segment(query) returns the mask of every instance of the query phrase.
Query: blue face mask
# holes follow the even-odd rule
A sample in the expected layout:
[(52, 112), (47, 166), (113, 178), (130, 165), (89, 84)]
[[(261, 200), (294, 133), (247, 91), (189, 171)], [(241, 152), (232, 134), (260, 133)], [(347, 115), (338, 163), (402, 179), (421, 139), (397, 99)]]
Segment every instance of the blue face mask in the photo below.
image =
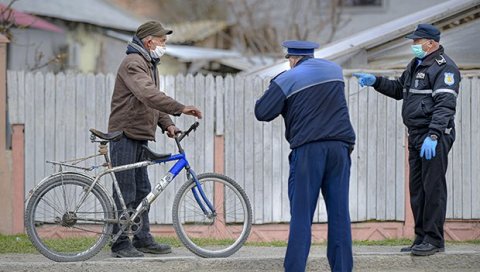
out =
[(426, 42), (422, 44), (417, 44), (411, 45), (411, 49), (415, 57), (420, 59), (424, 58), (427, 54), (427, 52), (423, 51), (422, 45), (426, 43)]

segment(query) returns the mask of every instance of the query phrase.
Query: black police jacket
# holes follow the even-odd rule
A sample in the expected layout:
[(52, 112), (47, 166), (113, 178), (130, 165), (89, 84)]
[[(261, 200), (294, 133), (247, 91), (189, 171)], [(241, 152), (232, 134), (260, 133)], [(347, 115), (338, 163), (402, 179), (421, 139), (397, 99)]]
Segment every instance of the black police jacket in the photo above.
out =
[(383, 77), (377, 77), (375, 84), (373, 86), (377, 91), (388, 96), (398, 100), (403, 99), (402, 113), (403, 121), (407, 127), (410, 135), (429, 133), (441, 137), (444, 133), (448, 134), (454, 127), (454, 116), (456, 109), (456, 100), (459, 92), (460, 74), (459, 70), (455, 63), (445, 54), (442, 45), (438, 50), (428, 55), (422, 60), (415, 58), (411, 61), (399, 79), (395, 80), (390, 80)]

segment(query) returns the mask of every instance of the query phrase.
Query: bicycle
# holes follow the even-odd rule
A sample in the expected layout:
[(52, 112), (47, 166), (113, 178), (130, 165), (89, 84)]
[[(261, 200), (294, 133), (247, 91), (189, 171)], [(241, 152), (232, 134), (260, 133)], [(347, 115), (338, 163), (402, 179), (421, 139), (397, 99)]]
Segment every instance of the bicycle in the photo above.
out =
[[(150, 206), (183, 169), (186, 173), (187, 180), (176, 193), (172, 210), (173, 227), (180, 240), (190, 251), (199, 256), (207, 258), (228, 257), (240, 249), (248, 237), (251, 229), (252, 219), (252, 212), (249, 200), (243, 189), (232, 179), (224, 175), (213, 173), (196, 175), (189, 165), (185, 152), (180, 142), (200, 125), (196, 121), (188, 130), (179, 134), (175, 138), (179, 154), (158, 154), (147, 146), (143, 146), (145, 160), (137, 163), (112, 167), (109, 159), (107, 145), (111, 141), (116, 141), (123, 137), (123, 132), (103, 133), (91, 128), (91, 143), (99, 143), (99, 153), (88, 157), (62, 162), (46, 161), (59, 167), (59, 171), (43, 179), (29, 194), (26, 201), (25, 226), (29, 238), (37, 250), (49, 259), (59, 262), (84, 261), (96, 255), (110, 241), (115, 242), (123, 232), (129, 235), (137, 233), (142, 225), (141, 213), (148, 212)], [(165, 176), (153, 188), (151, 193), (134, 209), (127, 208), (114, 173), (172, 161), (176, 161)], [(113, 179), (113, 189), (118, 194), (121, 207), (116, 207), (112, 197), (98, 180), (107, 175)], [(102, 155), (106, 161), (102, 165), (87, 167), (77, 166), (78, 162)], [(220, 245), (205, 245), (200, 238), (200, 232), (207, 233), (210, 238), (221, 238)], [(64, 171), (63, 168), (73, 168), (91, 171), (102, 167), (107, 168), (94, 177), (75, 171)], [(118, 224), (120, 229), (119, 233), (113, 234), (113, 224)]]

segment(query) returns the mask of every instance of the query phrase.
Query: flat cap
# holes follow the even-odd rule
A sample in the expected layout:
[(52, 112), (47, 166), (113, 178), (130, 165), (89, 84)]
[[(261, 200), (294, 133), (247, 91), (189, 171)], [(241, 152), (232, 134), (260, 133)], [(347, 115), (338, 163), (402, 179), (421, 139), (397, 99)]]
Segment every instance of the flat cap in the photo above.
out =
[(439, 42), (440, 38), (440, 33), (439, 29), (434, 26), (430, 24), (419, 24), (413, 33), (409, 34), (404, 38), (413, 39), (420, 39), (422, 38), (427, 39), (431, 39), (436, 41)]
[(291, 40), (287, 40), (282, 43), (283, 47), (287, 48), (287, 53), (285, 57), (286, 59), (290, 56), (313, 56), (314, 52), (314, 49), (318, 48), (320, 44), (313, 42), (309, 41)]
[(139, 26), (136, 32), (136, 36), (140, 39), (142, 39), (148, 36), (162, 36), (171, 34), (174, 32), (171, 30), (165, 29), (160, 22), (154, 21), (149, 21)]

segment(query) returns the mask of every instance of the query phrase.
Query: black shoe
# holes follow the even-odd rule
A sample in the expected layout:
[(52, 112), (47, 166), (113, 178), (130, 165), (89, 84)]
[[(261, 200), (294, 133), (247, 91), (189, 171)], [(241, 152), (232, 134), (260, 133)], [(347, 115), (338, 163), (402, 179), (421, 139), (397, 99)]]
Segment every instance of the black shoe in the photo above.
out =
[(414, 242), (411, 246), (401, 248), (400, 251), (401, 252), (411, 252), (413, 247), (417, 245), (421, 244), (421, 242), (417, 244), (417, 243)]
[(438, 252), (444, 252), (446, 248), (442, 247), (438, 247), (427, 242), (423, 242), (422, 244), (412, 247), (411, 253), (414, 255), (419, 256), (427, 256), (432, 255)]
[(146, 246), (137, 246), (134, 244), (137, 250), (145, 253), (156, 254), (167, 254), (172, 252), (171, 248), (169, 245), (165, 244), (159, 244), (155, 242), (151, 244)]
[(113, 256), (111, 257), (122, 258), (134, 258), (143, 257), (144, 255), (144, 254), (136, 249), (132, 246), (116, 251), (112, 251), (111, 255)]

